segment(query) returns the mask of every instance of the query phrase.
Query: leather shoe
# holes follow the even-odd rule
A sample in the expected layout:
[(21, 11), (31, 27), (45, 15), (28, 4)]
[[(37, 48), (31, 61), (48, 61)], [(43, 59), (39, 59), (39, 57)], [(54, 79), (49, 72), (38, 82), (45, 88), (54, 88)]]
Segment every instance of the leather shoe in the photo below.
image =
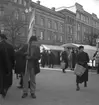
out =
[(31, 93), (31, 97), (35, 99), (36, 97), (37, 96), (33, 93)]
[(23, 93), (22, 98), (25, 98), (29, 95), (27, 93)]

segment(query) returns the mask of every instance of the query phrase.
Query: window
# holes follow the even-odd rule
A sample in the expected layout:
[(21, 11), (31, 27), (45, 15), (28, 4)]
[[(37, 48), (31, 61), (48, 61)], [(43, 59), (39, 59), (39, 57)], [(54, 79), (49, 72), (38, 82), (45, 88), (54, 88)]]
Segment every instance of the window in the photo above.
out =
[(73, 34), (73, 27), (70, 27), (70, 34)]
[(48, 40), (51, 40), (51, 33), (52, 35), (51, 31), (48, 31)]
[(48, 20), (48, 28), (51, 28), (51, 20)]
[(69, 34), (73, 34), (73, 27), (72, 26), (68, 26), (67, 31)]
[(77, 13), (77, 18), (80, 19), (81, 18), (79, 13)]
[(81, 15), (81, 19), (83, 22), (83, 15)]
[(44, 38), (44, 31), (41, 31), (40, 34), (40, 40), (43, 40)]
[(84, 27), (84, 34), (86, 31), (86, 27)]
[(78, 31), (80, 31), (80, 24), (78, 24), (77, 27)]
[(57, 22), (54, 22), (54, 29), (57, 30), (58, 29), (58, 25)]
[(77, 36), (77, 40), (80, 41), (80, 33), (78, 32)]
[(25, 14), (26, 13), (22, 12), (22, 20), (25, 21)]
[(87, 16), (85, 20), (88, 24), (89, 22), (89, 18)]
[(63, 24), (60, 24), (60, 31), (63, 32)]
[(57, 33), (54, 32), (53, 35), (53, 41), (56, 41), (57, 39)]
[(86, 20), (85, 18), (87, 17), (83, 16), (83, 21), (87, 21)]
[(61, 42), (63, 42), (63, 36), (59, 36), (60, 43)]
[(41, 26), (44, 26), (44, 18), (41, 18)]
[(15, 11), (15, 18), (18, 19), (19, 17), (18, 11)]

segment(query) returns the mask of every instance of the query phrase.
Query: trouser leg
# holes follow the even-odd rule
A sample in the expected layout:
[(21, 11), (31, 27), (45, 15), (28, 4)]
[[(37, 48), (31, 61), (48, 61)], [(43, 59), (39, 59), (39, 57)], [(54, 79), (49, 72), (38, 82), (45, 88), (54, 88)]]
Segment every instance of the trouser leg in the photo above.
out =
[(84, 87), (87, 87), (87, 81), (84, 81)]
[(30, 71), (30, 91), (31, 95), (33, 92), (35, 94), (36, 85), (35, 76), (34, 68), (33, 67)]
[(79, 91), (80, 90), (79, 83), (77, 83), (76, 86), (77, 86), (76, 90)]
[(29, 68), (26, 73), (25, 71), (25, 73), (23, 77), (23, 93), (28, 93), (28, 84), (30, 72), (29, 74)]
[(79, 91), (80, 89), (79, 85), (80, 77), (76, 75), (76, 90)]

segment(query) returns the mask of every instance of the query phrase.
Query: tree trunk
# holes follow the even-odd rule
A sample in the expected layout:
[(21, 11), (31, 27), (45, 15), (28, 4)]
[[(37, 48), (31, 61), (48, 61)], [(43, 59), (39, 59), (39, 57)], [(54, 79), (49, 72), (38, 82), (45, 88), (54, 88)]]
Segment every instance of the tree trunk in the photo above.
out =
[(12, 36), (12, 44), (15, 48), (15, 34), (13, 32), (11, 36)]

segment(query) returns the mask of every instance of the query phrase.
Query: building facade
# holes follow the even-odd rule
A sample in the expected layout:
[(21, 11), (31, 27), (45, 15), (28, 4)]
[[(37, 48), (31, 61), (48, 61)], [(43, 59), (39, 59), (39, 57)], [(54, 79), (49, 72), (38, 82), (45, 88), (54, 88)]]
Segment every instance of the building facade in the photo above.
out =
[(87, 12), (83, 9), (83, 6), (77, 3), (74, 3), (76, 4), (72, 7), (66, 9), (68, 9), (72, 11), (73, 10), (76, 14), (76, 31), (77, 35), (76, 33), (76, 38), (75, 42), (77, 43), (81, 43), (86, 44), (95, 45), (96, 43), (96, 38), (98, 38), (99, 34), (99, 20), (96, 14), (92, 13), (94, 14), (91, 14)]
[[(8, 14), (12, 12), (14, 13), (16, 19), (18, 19), (20, 18), (26, 22), (27, 22), (27, 24), (23, 29), (23, 27), (19, 30), (19, 34), (17, 33), (15, 38), (15, 42), (16, 44), (21, 43), (25, 43), (28, 36), (28, 27), (30, 20), (32, 12), (32, 9), (35, 9), (35, 23), (33, 29), (33, 35), (36, 35), (40, 43), (43, 44), (57, 45), (61, 45), (65, 43), (79, 43), (86, 44), (95, 45), (96, 41), (96, 39), (99, 35), (99, 20), (98, 18), (95, 14), (91, 14), (87, 12), (83, 9), (83, 6), (77, 3), (74, 4), (76, 5), (69, 7), (63, 7), (56, 9), (54, 7), (52, 8), (51, 9), (41, 5), (39, 0), (35, 3), (36, 2), (31, 2), (31, 0), (1, 0), (0, 3), (0, 19), (4, 14)], [(5, 30), (3, 25), (1, 20), (0, 23), (0, 28), (1, 30)]]
[(63, 14), (64, 14), (65, 18), (64, 22), (65, 26), (65, 35), (64, 40), (65, 38), (65, 43), (75, 43), (76, 27), (76, 14), (71, 11), (68, 10), (63, 7), (56, 9), (57, 12)]
[(32, 2), (32, 3), (31, 7), (34, 8), (35, 8), (35, 24), (33, 30), (33, 34), (37, 36), (40, 43), (42, 44), (46, 44), (59, 45), (63, 44), (65, 41), (64, 36), (65, 38), (65, 32), (64, 19), (65, 21), (64, 15), (61, 14), (56, 12), (55, 9), (55, 8), (50, 9), (46, 7), (40, 5), (40, 4), (39, 0), (37, 3)]

